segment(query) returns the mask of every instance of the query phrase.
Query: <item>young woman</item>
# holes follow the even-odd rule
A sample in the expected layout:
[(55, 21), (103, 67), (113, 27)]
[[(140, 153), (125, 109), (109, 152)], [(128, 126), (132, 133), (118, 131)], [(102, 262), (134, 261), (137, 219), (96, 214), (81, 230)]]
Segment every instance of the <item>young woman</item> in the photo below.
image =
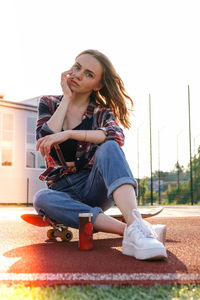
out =
[[(78, 217), (79, 213), (89, 212), (93, 214), (93, 226), (95, 231), (109, 232), (123, 235), (122, 253), (140, 259), (162, 259), (167, 257), (166, 250), (163, 244), (159, 241), (155, 232), (149, 223), (143, 221), (137, 207), (136, 200), (137, 184), (131, 172), (121, 147), (124, 143), (124, 134), (118, 123), (126, 128), (130, 128), (129, 113), (127, 107), (127, 102), (133, 103), (131, 99), (127, 94), (122, 81), (108, 58), (97, 50), (86, 50), (78, 55), (72, 68), (61, 75), (62, 96), (43, 96), (40, 101), (39, 108), (39, 116), (37, 124), (37, 148), (46, 159), (47, 167), (44, 173), (40, 175), (40, 180), (46, 180), (48, 188), (35, 193), (34, 206), (39, 215), (44, 215), (53, 220), (74, 228), (78, 228)], [(106, 215), (104, 211), (111, 207), (115, 202), (124, 217), (126, 224)]]

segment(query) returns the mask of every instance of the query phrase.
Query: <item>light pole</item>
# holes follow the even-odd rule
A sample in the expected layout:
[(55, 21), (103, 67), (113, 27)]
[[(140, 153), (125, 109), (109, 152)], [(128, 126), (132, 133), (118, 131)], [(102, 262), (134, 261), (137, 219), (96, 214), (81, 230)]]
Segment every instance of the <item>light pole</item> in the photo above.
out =
[(191, 203), (193, 206), (193, 176), (192, 159), (191, 142), (191, 122), (190, 105), (190, 88), (188, 84), (188, 108), (189, 124), (189, 141), (190, 157), (190, 189)]
[(150, 165), (151, 181), (151, 205), (153, 205), (153, 184), (152, 169), (152, 140), (151, 125), (151, 96), (149, 93), (149, 121), (150, 137)]
[(158, 129), (158, 188), (159, 200), (159, 204), (161, 204), (161, 197), (160, 182), (160, 132)]

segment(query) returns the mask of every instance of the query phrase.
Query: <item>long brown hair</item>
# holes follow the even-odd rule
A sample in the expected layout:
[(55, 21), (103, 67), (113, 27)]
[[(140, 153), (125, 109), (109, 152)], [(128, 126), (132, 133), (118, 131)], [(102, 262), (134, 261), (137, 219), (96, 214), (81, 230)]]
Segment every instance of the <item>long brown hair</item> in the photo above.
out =
[(133, 108), (133, 102), (127, 93), (125, 89), (123, 81), (117, 73), (113, 65), (107, 56), (97, 50), (88, 49), (84, 51), (79, 54), (76, 58), (84, 54), (88, 54), (93, 56), (100, 62), (103, 69), (102, 77), (101, 82), (103, 86), (100, 90), (96, 92), (94, 91), (92, 92), (95, 97), (96, 101), (100, 104), (105, 107), (111, 108), (117, 120), (122, 124), (124, 128), (130, 128), (131, 126), (130, 119), (130, 115), (128, 107), (128, 101)]

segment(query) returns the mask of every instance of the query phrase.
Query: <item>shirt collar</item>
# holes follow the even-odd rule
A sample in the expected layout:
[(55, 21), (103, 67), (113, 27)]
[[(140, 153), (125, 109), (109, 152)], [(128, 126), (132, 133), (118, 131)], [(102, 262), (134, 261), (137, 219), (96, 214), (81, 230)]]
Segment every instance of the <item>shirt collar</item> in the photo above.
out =
[(89, 119), (93, 116), (94, 110), (97, 106), (97, 104), (95, 100), (93, 98), (88, 105), (86, 111), (84, 112), (84, 116), (89, 118)]

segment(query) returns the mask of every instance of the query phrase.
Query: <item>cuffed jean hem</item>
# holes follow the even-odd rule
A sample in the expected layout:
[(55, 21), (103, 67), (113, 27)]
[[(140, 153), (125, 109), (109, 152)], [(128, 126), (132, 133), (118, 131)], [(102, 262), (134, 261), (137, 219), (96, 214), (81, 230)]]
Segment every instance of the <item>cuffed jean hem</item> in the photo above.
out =
[(133, 185), (133, 186), (135, 190), (136, 195), (136, 197), (138, 193), (137, 188), (137, 182), (133, 179), (129, 177), (123, 177), (121, 178), (120, 178), (114, 181), (108, 188), (107, 196), (108, 198), (112, 197), (113, 192), (122, 185), (126, 184), (130, 184)]
[(103, 213), (103, 210), (99, 207), (94, 207), (93, 209), (92, 207), (90, 213), (94, 214), (93, 215), (92, 220), (93, 226), (95, 222), (97, 217), (99, 214), (99, 213)]

